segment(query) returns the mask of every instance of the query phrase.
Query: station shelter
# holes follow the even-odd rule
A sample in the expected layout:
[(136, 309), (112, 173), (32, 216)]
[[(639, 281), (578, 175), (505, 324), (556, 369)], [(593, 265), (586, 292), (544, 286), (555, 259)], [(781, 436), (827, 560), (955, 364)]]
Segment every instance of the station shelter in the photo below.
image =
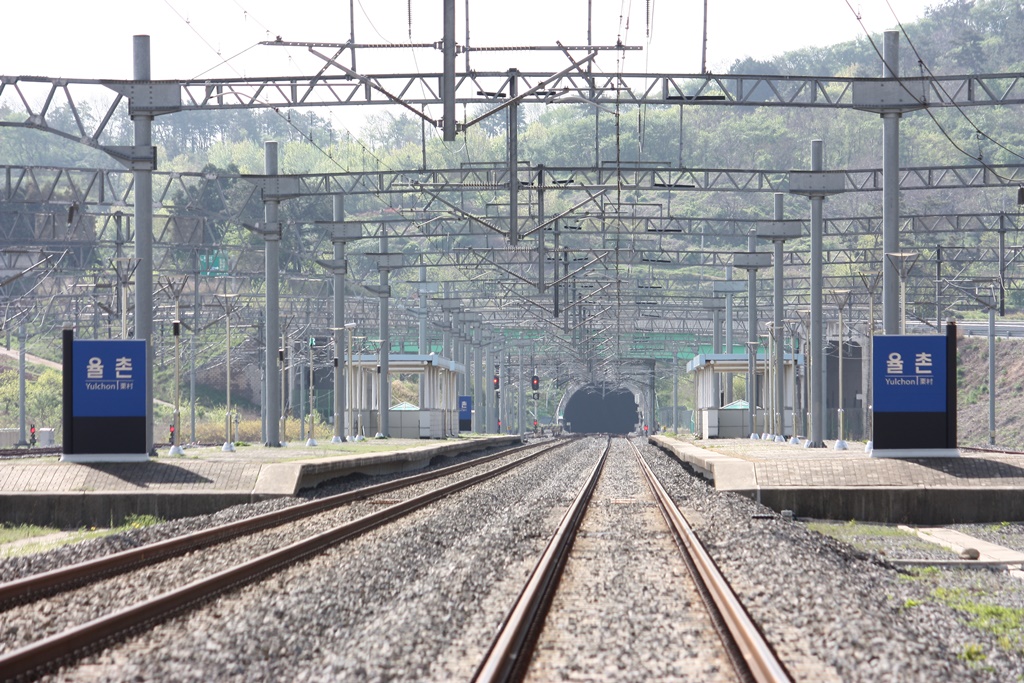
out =
[[(434, 354), (392, 354), (388, 356), (389, 374), (418, 374), (421, 388), (421, 405), (411, 410), (408, 405), (388, 406), (389, 436), (397, 438), (444, 438), (458, 435), (459, 429), (457, 378), (466, 371), (463, 365)], [(379, 377), (380, 367), (379, 356), (375, 354), (352, 355), (352, 385), (348, 393), (351, 405), (351, 425), (348, 411), (344, 417), (347, 434), (359, 434), (371, 437), (379, 431), (380, 414)]]
[[(752, 430), (749, 420), (749, 410), (745, 400), (725, 403), (725, 384), (734, 375), (748, 375), (749, 356), (745, 354), (726, 354), (700, 354), (688, 363), (687, 372), (694, 375), (695, 394), (694, 433), (699, 438), (746, 438), (753, 432), (761, 434), (766, 432), (765, 425), (766, 398), (768, 391), (766, 379), (769, 363), (764, 354), (759, 354), (755, 361), (755, 425)], [(794, 405), (799, 405), (800, 390), (796, 383), (799, 375), (798, 369), (803, 363), (803, 354), (785, 353), (783, 359), (782, 381), (783, 385), (783, 398), (782, 415), (784, 436), (791, 436), (794, 432)]]

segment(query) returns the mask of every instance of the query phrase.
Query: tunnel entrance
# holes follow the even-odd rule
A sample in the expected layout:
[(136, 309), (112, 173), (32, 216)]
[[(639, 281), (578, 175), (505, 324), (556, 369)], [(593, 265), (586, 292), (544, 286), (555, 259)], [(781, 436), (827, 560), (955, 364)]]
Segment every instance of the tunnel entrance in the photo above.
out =
[(569, 425), (572, 432), (579, 433), (603, 433), (626, 434), (634, 430), (639, 420), (639, 414), (634, 394), (627, 390), (602, 391), (591, 387), (584, 387), (572, 395), (566, 405), (564, 412), (564, 421)]

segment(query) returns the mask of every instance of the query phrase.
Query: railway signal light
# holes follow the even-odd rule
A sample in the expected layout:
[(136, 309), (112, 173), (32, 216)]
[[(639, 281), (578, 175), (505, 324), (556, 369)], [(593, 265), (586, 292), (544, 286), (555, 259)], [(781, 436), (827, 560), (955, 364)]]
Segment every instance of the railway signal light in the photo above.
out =
[(34, 424), (30, 424), (30, 446), (36, 446), (36, 428)]
[(500, 378), (498, 374), (493, 375), (493, 387), (495, 391), (499, 391), (500, 387)]
[(169, 444), (174, 446), (175, 442), (175, 427), (172, 423), (169, 427)]
[(535, 393), (539, 391), (539, 375), (533, 375), (531, 382), (532, 389)]

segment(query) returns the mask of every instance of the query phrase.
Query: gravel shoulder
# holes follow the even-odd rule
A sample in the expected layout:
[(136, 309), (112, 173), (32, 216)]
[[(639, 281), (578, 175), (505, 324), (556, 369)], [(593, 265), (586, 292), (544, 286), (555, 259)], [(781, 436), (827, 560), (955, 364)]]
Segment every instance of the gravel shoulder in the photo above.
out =
[[(925, 552), (921, 547), (903, 548), (899, 536), (887, 536), (884, 556), (877, 549), (863, 550), (821, 534), (800, 523), (786, 521), (763, 506), (741, 496), (717, 493), (703, 482), (686, 474), (684, 465), (652, 447), (646, 447), (651, 464), (680, 506), (693, 509), (703, 521), (695, 528), (735, 590), (798, 680), (884, 681), (935, 681), (940, 680), (1015, 681), (1024, 669), (1024, 653), (1007, 624), (1019, 613), (1021, 587), (1004, 572), (926, 569), (902, 572), (885, 563), (884, 558)], [(984, 627), (975, 616), (975, 606), (989, 599), (1006, 618), (995, 628)]]

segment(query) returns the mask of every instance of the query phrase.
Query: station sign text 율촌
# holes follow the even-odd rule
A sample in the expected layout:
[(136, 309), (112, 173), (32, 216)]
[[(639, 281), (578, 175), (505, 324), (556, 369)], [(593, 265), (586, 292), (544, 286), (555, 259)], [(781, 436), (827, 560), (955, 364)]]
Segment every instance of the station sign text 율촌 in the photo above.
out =
[(73, 345), (74, 362), (73, 367), (74, 417), (133, 417), (146, 415), (146, 346), (143, 340), (74, 340)]
[(882, 335), (874, 337), (874, 412), (945, 412), (947, 408), (946, 398), (946, 337), (941, 335)]

